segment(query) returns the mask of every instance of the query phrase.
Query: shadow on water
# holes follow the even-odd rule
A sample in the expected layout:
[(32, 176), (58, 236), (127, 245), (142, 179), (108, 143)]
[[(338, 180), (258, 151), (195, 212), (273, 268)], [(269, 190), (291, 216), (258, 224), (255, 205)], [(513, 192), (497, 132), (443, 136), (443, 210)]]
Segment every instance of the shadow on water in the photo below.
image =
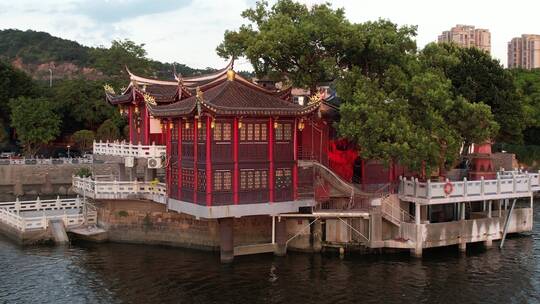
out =
[(499, 250), (495, 241), (493, 249), (486, 250), (480, 245), (469, 246), (466, 255), (460, 253), (456, 246), (425, 251), (423, 259), (414, 259), (405, 254), (377, 255), (350, 254), (341, 259), (334, 254), (314, 255), (290, 253), (284, 258), (265, 255), (237, 257), (231, 265), (220, 265), (218, 253), (171, 248), (138, 245), (77, 243), (67, 247), (19, 247), (0, 237), (0, 302), (14, 303), (36, 301), (54, 303), (242, 303), (423, 303), (529, 303), (540, 302), (540, 212), (536, 211), (535, 229), (531, 234), (508, 238), (504, 250)]

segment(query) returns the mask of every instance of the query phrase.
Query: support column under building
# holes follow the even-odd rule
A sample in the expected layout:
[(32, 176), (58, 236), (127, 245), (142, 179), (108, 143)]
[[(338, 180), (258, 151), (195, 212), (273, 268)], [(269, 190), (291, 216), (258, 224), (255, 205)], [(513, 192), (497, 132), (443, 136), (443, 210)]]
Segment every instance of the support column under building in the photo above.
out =
[(411, 248), (410, 252), (413, 257), (420, 258), (422, 257), (423, 246), (422, 237), (422, 228), (420, 224), (421, 222), (421, 208), (420, 204), (416, 203), (415, 204), (415, 218), (416, 238), (414, 248)]
[(220, 259), (222, 263), (229, 263), (233, 261), (234, 257), (234, 218), (222, 218), (218, 219), (220, 239)]
[(467, 244), (466, 240), (464, 236), (464, 225), (466, 210), (466, 203), (462, 202), (464, 203), (460, 203), (460, 213), (461, 231), (460, 236), (459, 251), (463, 253), (466, 252), (466, 248)]
[(275, 222), (275, 243), (276, 241), (274, 254), (278, 256), (282, 256), (286, 255), (287, 247), (286, 249), (287, 236), (286, 223), (286, 219), (284, 218), (278, 218)]
[(321, 252), (322, 248), (322, 223), (320, 219), (313, 223), (312, 237), (313, 241), (313, 252)]
[[(486, 238), (486, 241), (484, 241), (484, 246), (487, 248), (491, 248), (493, 244), (492, 237), (492, 236), (488, 234)], [(488, 218), (492, 218), (492, 202), (490, 199), (487, 204), (487, 216)]]

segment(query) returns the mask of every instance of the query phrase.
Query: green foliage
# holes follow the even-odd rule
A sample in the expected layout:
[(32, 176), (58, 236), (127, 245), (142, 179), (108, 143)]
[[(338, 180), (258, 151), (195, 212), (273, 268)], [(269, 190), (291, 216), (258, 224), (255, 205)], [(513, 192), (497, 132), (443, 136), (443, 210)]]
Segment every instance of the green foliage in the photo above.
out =
[(98, 129), (97, 132), (97, 136), (96, 136), (98, 140), (107, 141), (113, 141), (121, 139), (120, 132), (117, 126), (111, 119), (107, 119)]
[(251, 23), (240, 26), (240, 31), (226, 31), (223, 42), (217, 48), (218, 54), (224, 58), (245, 56), (249, 59), (258, 76), (264, 76), (270, 74), (278, 74), (285, 77), (297, 86), (314, 88), (315, 84), (321, 81), (334, 79), (337, 75), (343, 48), (344, 40), (348, 35), (349, 23), (345, 18), (343, 9), (334, 10), (327, 4), (315, 5), (311, 8), (290, 0), (281, 0), (269, 9), (267, 1), (257, 2), (255, 9), (247, 9), (241, 15)]
[(123, 210), (119, 210), (121, 211), (118, 211), (118, 216), (121, 217), (127, 217), (129, 215), (127, 211)]
[(472, 103), (483, 103), (490, 106), (495, 119), (500, 126), (500, 131), (496, 139), (508, 142), (518, 143), (522, 141), (522, 132), (525, 126), (523, 107), (516, 90), (511, 73), (503, 68), (499, 61), (492, 58), (488, 53), (476, 48), (461, 48), (451, 45), (436, 46), (432, 44), (431, 49), (437, 48), (447, 56), (439, 57), (438, 66), (451, 81), (454, 93), (462, 96)]
[(76, 132), (72, 135), (72, 139), (75, 143), (80, 149), (81, 151), (85, 152), (91, 150), (92, 146), (93, 146), (93, 142), (95, 139), (95, 134), (93, 131), (89, 130), (80, 130)]
[(80, 167), (75, 174), (76, 176), (85, 178), (87, 177), (91, 177), (92, 175), (92, 170), (90, 168), (86, 167)]
[(54, 61), (67, 61), (72, 62), (78, 65), (86, 66), (90, 64), (92, 59), (87, 48), (82, 46), (76, 42), (55, 37), (45, 32), (38, 32), (30, 30), (23, 31), (12, 29), (8, 29), (0, 31), (0, 55), (7, 59), (12, 59), (19, 58), (28, 63), (44, 63)]
[(94, 130), (107, 119), (112, 117), (115, 111), (114, 107), (104, 101), (103, 92), (103, 82), (99, 81), (89, 81), (82, 79), (74, 79), (72, 80), (66, 80), (59, 83), (54, 87), (53, 98), (56, 110), (62, 117), (63, 125), (63, 133), (71, 133), (81, 128), (85, 128)]
[(0, 60), (0, 110), (0, 121), (9, 122), (9, 111), (7, 110), (9, 106), (9, 100), (21, 96), (32, 97), (36, 95), (38, 90), (36, 86), (32, 81), (30, 77), (23, 72), (14, 68), (10, 65)]
[(40, 147), (55, 139), (60, 134), (60, 118), (53, 110), (53, 106), (51, 102), (42, 98), (35, 98), (35, 99), (23, 97), (11, 100), (10, 104), (11, 112), (11, 126), (15, 128), (17, 133), (18, 138), (24, 149), (25, 155), (30, 156), (34, 156), (39, 151)]

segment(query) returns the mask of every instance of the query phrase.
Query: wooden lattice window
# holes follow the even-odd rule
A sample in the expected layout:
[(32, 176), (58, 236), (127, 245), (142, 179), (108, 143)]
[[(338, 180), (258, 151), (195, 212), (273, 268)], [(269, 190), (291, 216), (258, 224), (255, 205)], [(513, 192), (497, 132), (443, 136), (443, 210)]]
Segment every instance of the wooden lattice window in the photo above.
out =
[(261, 131), (260, 140), (263, 141), (267, 141), (267, 125), (268, 124), (265, 123), (261, 124)]
[(252, 141), (253, 139), (253, 124), (247, 124), (247, 136), (246, 140), (248, 141)]
[(253, 139), (254, 141), (258, 141), (262, 140), (260, 138), (260, 124), (254, 124), (254, 135)]
[(240, 132), (240, 141), (246, 141), (246, 127), (245, 124), (240, 130), (239, 128)]
[(275, 133), (275, 140), (278, 141), (291, 141), (292, 139), (292, 124), (288, 123), (278, 123), (276, 124)]
[(241, 190), (245, 190), (266, 189), (267, 187), (267, 171), (263, 170), (243, 169), (240, 173), (240, 186)]
[(205, 191), (206, 189), (206, 177), (205, 170), (200, 169), (198, 170), (197, 181), (197, 190), (200, 191)]
[(283, 139), (283, 124), (279, 123), (276, 125), (275, 132), (275, 140), (278, 141), (282, 141)]
[(213, 131), (213, 137), (214, 141), (221, 141), (222, 139), (222, 123), (215, 123), (215, 125)]
[(287, 124), (283, 124), (283, 140), (288, 141), (290, 141), (292, 138), (292, 125), (288, 123)]
[(232, 188), (232, 184), (231, 171), (227, 170), (221, 170), (214, 172), (214, 191), (230, 191)]
[(215, 123), (215, 125), (213, 131), (213, 137), (214, 141), (230, 141), (231, 139), (231, 124), (229, 123)]
[(223, 123), (223, 130), (222, 132), (223, 136), (222, 140), (225, 141), (230, 141), (232, 137), (231, 135), (231, 131), (232, 127), (230, 123)]
[(193, 123), (187, 121), (183, 123), (185, 124), (184, 125), (182, 129), (182, 141), (193, 141), (194, 139), (194, 130)]
[(199, 142), (206, 141), (206, 123), (202, 122), (203, 123), (199, 123), (200, 127), (199, 129), (198, 127), (198, 140)]
[(194, 170), (192, 169), (182, 169), (182, 187), (185, 188), (193, 189), (194, 187)]
[(178, 140), (178, 123), (176, 120), (173, 124), (173, 128), (171, 130), (171, 139), (174, 140)]
[(292, 183), (292, 176), (291, 169), (289, 168), (279, 168), (281, 169), (276, 169), (275, 175), (276, 179), (276, 189), (286, 189), (291, 187)]

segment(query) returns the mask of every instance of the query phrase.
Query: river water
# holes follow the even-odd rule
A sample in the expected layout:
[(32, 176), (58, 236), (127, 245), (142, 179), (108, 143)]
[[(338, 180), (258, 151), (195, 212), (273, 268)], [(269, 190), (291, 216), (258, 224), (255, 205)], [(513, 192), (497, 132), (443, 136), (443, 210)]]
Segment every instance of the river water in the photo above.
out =
[(231, 265), (220, 265), (219, 254), (173, 248), (120, 244), (102, 244), (80, 243), (65, 247), (20, 247), (0, 236), (0, 303), (540, 303), (540, 210), (535, 212), (535, 227), (533, 233), (508, 239), (502, 251), (495, 247), (486, 251), (480, 246), (469, 246), (466, 256), (460, 255), (456, 247), (425, 251), (422, 260), (412, 259), (406, 254), (384, 255), (347, 255), (343, 260), (333, 254), (315, 255), (290, 253), (285, 257), (280, 258), (269, 255), (237, 257)]

